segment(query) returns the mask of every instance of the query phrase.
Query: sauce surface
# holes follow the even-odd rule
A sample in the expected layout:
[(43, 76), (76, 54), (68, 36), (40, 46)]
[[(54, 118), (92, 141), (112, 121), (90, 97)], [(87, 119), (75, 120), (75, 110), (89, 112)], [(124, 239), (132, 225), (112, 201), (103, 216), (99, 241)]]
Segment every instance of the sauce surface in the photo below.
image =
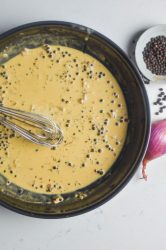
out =
[(116, 160), (122, 149), (126, 137), (128, 121), (127, 108), (123, 94), (116, 80), (107, 68), (98, 61), (89, 55), (75, 49), (61, 46), (45, 45), (42, 47), (31, 49), (26, 49), (0, 67), (0, 93), (2, 104), (7, 107), (38, 113), (46, 116), (57, 122), (63, 131), (64, 139), (62, 143), (56, 148), (52, 149), (34, 144), (0, 125), (0, 173), (5, 176), (8, 180), (23, 188), (34, 192), (50, 194), (60, 194), (77, 190), (86, 186), (95, 181), (107, 172)]

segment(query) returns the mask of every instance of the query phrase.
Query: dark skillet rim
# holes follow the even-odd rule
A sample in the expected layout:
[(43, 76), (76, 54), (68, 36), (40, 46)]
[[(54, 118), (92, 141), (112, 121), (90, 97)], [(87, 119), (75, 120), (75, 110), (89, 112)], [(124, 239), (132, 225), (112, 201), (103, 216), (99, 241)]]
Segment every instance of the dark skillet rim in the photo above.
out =
[[(4, 201), (0, 201), (0, 205), (10, 210), (18, 213), (24, 215), (37, 218), (54, 219), (62, 218), (66, 218), (74, 216), (83, 214), (92, 210), (102, 205), (111, 199), (121, 191), (127, 184), (133, 176), (138, 168), (143, 158), (148, 144), (150, 133), (151, 124), (150, 109), (148, 98), (141, 75), (136, 67), (128, 57), (126, 53), (117, 45), (110, 39), (98, 32), (93, 29), (89, 29), (92, 30), (94, 34), (102, 39), (108, 43), (123, 56), (127, 63), (131, 68), (136, 76), (139, 82), (143, 95), (146, 108), (145, 112), (146, 114), (146, 124), (144, 140), (143, 140), (140, 151), (139, 152), (139, 157), (136, 158), (135, 162), (132, 167), (132, 171), (124, 178), (118, 187), (110, 194), (106, 197), (99, 201), (94, 204), (91, 205), (86, 208), (83, 208), (77, 211), (70, 212), (66, 214), (47, 214), (33, 213), (20, 209), (8, 204)], [(5, 32), (0, 35), (0, 39), (2, 39), (16, 32), (21, 31), (26, 28), (32, 28), (36, 26), (55, 25), (64, 25), (70, 27), (80, 28), (88, 29), (87, 27), (82, 25), (64, 21), (56, 21), (49, 20), (45, 21), (39, 21), (25, 24), (11, 29)]]

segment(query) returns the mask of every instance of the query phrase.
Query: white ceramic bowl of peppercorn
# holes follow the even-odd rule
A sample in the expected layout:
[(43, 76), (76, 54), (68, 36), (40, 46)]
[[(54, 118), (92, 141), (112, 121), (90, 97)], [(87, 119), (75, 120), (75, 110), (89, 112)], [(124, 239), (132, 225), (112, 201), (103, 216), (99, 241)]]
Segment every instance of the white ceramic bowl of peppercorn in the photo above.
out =
[(162, 80), (166, 80), (166, 24), (162, 24), (150, 28), (147, 30), (142, 34), (137, 42), (135, 52), (135, 57), (137, 65), (139, 69), (144, 76), (151, 81)]

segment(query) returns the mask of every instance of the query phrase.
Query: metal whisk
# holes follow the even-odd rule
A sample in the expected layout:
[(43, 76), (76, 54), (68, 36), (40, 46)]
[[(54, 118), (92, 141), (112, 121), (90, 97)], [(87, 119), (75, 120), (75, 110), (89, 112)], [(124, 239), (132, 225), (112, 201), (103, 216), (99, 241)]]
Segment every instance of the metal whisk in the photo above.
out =
[[(43, 116), (34, 113), (8, 108), (1, 106), (0, 107), (0, 115), (2, 114), (4, 116), (0, 116), (0, 125), (1, 124), (11, 129), (30, 141), (41, 145), (51, 147), (55, 147), (59, 145), (62, 142), (63, 138), (63, 134), (59, 126), (55, 123), (49, 119)], [(34, 128), (35, 129), (37, 130), (33, 132)], [(17, 124), (18, 122), (19, 120), (19, 125)], [(29, 128), (25, 128), (25, 127), (25, 126)]]

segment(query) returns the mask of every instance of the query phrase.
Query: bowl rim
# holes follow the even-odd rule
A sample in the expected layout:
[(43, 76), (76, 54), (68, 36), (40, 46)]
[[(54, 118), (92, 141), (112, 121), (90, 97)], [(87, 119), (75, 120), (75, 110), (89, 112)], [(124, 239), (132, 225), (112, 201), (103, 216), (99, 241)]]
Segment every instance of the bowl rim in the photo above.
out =
[(90, 31), (98, 37), (105, 41), (113, 47), (117, 52), (121, 54), (133, 71), (137, 78), (144, 97), (144, 101), (146, 106), (146, 111), (145, 109), (147, 119), (144, 139), (142, 143), (141, 148), (139, 152), (139, 156), (136, 159), (133, 165), (132, 170), (122, 181), (118, 187), (111, 193), (105, 198), (85, 208), (81, 208), (77, 211), (70, 212), (66, 214), (59, 214), (35, 213), (24, 210), (20, 208), (17, 208), (11, 205), (4, 201), (0, 200), (0, 205), (10, 210), (18, 213), (24, 215), (36, 218), (52, 219), (65, 218), (83, 214), (92, 210), (102, 205), (111, 199), (116, 195), (126, 186), (133, 176), (138, 168), (144, 156), (146, 149), (148, 145), (150, 134), (151, 124), (150, 107), (146, 90), (144, 85), (143, 80), (137, 68), (122, 49), (110, 39), (103, 35), (99, 32), (95, 30), (82, 25), (71, 22), (51, 20), (45, 21), (39, 21), (27, 23), (13, 28), (7, 31), (0, 34), (0, 40), (5, 38), (10, 35), (14, 34), (16, 32), (21, 31), (27, 28), (30, 28), (48, 25), (50, 26), (53, 25), (59, 26), (62, 25), (68, 27), (74, 27), (81, 30), (85, 30)]

